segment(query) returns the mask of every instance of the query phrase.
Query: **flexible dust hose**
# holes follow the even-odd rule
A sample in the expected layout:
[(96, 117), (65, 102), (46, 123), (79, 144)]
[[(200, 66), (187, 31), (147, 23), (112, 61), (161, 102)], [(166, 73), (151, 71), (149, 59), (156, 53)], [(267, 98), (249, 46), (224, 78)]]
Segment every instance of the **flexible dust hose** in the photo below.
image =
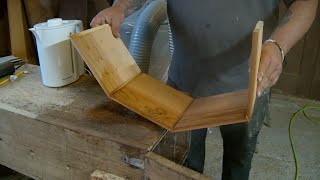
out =
[(133, 57), (140, 68), (142, 72), (147, 73), (149, 68), (152, 45), (159, 28), (162, 23), (166, 18), (167, 12), (167, 7), (166, 0), (156, 0), (151, 3), (139, 16), (137, 20), (131, 35), (131, 38), (129, 47), (129, 51)]

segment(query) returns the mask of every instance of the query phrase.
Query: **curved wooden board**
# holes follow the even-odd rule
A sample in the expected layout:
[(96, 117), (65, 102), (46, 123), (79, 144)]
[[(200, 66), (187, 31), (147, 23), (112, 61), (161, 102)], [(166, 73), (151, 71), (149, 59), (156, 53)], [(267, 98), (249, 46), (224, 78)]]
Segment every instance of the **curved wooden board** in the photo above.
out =
[(174, 126), (179, 120), (193, 100), (192, 98), (181, 92), (171, 87), (166, 85), (159, 81), (145, 74), (141, 74), (135, 79), (119, 90), (111, 96), (112, 99), (128, 108), (164, 128), (168, 130), (172, 131)]
[(106, 93), (109, 96), (125, 85), (139, 75), (141, 72), (139, 68), (135, 62), (127, 49), (123, 43), (120, 38), (116, 38), (112, 35), (110, 26), (106, 24), (95, 28), (71, 35), (70, 38), (72, 42), (90, 69), (99, 83)]
[(175, 126), (173, 130), (176, 132), (210, 127), (231, 124), (238, 123), (248, 121), (246, 117), (246, 113), (248, 101), (248, 90), (241, 90), (239, 91), (212, 96), (201, 98), (195, 99), (184, 113), (182, 117)]
[(252, 46), (250, 60), (250, 74), (249, 78), (248, 95), (248, 99), (247, 116), (248, 120), (251, 120), (257, 93), (257, 82), (259, 66), (262, 46), (263, 26), (263, 21), (259, 21), (256, 26), (253, 32), (252, 37)]
[(69, 36), (79, 52), (108, 96), (112, 99), (169, 131), (182, 131), (243, 122), (250, 120), (254, 106), (256, 95), (257, 77), (259, 65), (262, 42), (262, 36), (263, 22), (259, 21), (253, 31), (250, 70), (250, 77), (248, 90), (233, 92), (194, 100), (190, 97), (160, 82), (145, 74), (141, 74), (141, 71), (120, 39), (114, 38), (109, 25), (104, 25)]

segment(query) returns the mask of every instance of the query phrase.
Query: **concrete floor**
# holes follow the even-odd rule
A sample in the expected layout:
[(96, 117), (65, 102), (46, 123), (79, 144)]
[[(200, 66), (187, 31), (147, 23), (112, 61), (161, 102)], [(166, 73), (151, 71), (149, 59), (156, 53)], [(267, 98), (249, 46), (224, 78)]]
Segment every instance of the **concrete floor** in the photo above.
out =
[[(264, 126), (259, 136), (258, 152), (254, 156), (250, 178), (251, 180), (262, 179), (283, 180), (285, 179), (292, 180), (294, 176), (295, 168), (288, 135), (288, 127), (292, 114), (310, 101), (308, 100), (281, 95), (273, 94), (270, 105), (271, 127)], [(304, 180), (316, 180), (320, 179), (320, 130), (320, 126), (314, 124), (300, 116), (294, 124), (293, 128), (294, 138), (300, 168), (299, 175), (300, 173), (299, 179)], [(222, 152), (222, 141), (219, 130), (218, 128), (209, 128), (206, 145), (206, 155), (205, 170), (204, 174), (219, 180), (221, 178)], [(311, 112), (319, 117), (320, 112)]]

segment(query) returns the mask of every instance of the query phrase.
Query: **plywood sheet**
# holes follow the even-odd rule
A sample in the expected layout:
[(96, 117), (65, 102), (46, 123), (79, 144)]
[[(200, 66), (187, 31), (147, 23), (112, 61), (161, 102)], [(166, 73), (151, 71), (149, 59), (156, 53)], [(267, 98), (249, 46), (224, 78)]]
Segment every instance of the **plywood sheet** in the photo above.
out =
[(120, 38), (114, 38), (111, 32), (111, 29), (109, 25), (105, 25), (75, 34), (71, 35), (70, 38), (72, 42), (88, 66), (91, 70), (97, 80), (107, 94), (110, 95), (132, 80), (140, 74), (141, 72), (139, 68), (123, 43)]
[(121, 104), (161, 126), (167, 129), (171, 130), (191, 103), (193, 99), (181, 92), (176, 90), (149, 76), (145, 74), (141, 74), (135, 79), (129, 83), (124, 87), (112, 95), (111, 98)]

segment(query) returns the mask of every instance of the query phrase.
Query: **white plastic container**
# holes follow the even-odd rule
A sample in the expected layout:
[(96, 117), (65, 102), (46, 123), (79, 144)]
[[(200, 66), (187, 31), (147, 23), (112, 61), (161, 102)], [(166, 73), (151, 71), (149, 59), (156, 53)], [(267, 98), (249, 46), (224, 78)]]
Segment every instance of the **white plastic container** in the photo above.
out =
[(44, 85), (50, 87), (60, 87), (74, 82), (78, 80), (80, 76), (84, 73), (84, 65), (83, 61), (72, 44), (68, 35), (79, 32), (83, 30), (82, 22), (79, 20), (63, 20), (60, 18), (55, 18), (43, 23), (36, 24), (33, 28), (29, 29), (34, 35), (36, 39), (39, 60), (42, 79)]

